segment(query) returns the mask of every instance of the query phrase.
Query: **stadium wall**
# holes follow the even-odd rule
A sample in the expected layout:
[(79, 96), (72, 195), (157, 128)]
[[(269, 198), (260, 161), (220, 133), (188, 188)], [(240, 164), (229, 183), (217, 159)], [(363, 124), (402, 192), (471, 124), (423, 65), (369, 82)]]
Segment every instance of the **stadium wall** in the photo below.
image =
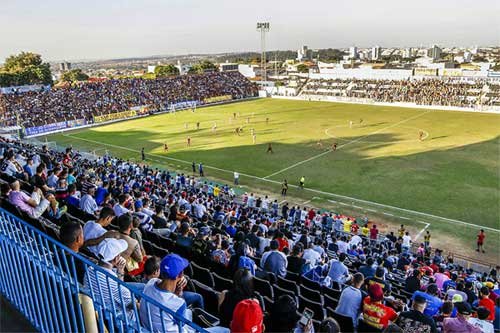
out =
[[(29, 320), (36, 329), (42, 332), (141, 332), (148, 331), (140, 324), (139, 311), (136, 301), (141, 298), (141, 305), (150, 309), (146, 314), (148, 324), (152, 319), (151, 309), (156, 306), (159, 310), (160, 318), (171, 317), (179, 328), (179, 332), (185, 330), (184, 325), (197, 332), (207, 332), (204, 329), (155, 301), (82, 256), (72, 251), (45, 233), (45, 228), (57, 228), (34, 219), (30, 224), (0, 208), (0, 293)], [(98, 287), (87, 289), (78, 282), (76, 263), (80, 263), (88, 274), (95, 274)], [(109, 302), (108, 288), (112, 291), (111, 285), (115, 285), (118, 290), (117, 294), (112, 296), (113, 301)], [(131, 300), (127, 304), (126, 293), (130, 293)]]
[(431, 105), (421, 105), (414, 103), (396, 102), (392, 103), (384, 102), (376, 102), (370, 99), (362, 98), (343, 97), (311, 95), (289, 96), (285, 96), (273, 95), (272, 98), (283, 99), (299, 100), (314, 101), (331, 102), (355, 104), (366, 104), (380, 106), (387, 106), (411, 108), (418, 108), (435, 110), (456, 111), (483, 113), (489, 113), (500, 114), (500, 107), (496, 106), (479, 106), (473, 109), (471, 108), (449, 106)]

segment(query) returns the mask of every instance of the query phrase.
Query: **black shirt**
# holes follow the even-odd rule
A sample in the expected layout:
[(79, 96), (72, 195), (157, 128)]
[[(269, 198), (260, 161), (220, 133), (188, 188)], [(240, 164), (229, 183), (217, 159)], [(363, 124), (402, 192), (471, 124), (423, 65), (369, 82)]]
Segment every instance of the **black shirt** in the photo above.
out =
[(292, 272), (295, 273), (301, 274), (302, 272), (303, 265), (305, 265), (306, 261), (306, 260), (300, 257), (292, 256), (288, 256), (287, 259), (288, 263), (287, 270)]
[(396, 324), (406, 333), (436, 333), (437, 329), (434, 321), (431, 317), (427, 316), (420, 312), (416, 310), (411, 310), (409, 311), (401, 312), (397, 320), (396, 319)]

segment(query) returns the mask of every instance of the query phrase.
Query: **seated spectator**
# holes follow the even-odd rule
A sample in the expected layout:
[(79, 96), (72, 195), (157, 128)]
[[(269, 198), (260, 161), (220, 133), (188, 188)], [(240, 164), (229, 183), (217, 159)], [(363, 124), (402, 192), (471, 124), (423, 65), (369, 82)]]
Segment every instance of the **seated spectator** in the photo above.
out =
[(260, 264), (261, 264), (261, 267), (264, 271), (273, 273), (277, 276), (286, 277), (286, 270), (288, 262), (286, 257), (283, 253), (278, 250), (279, 244), (277, 240), (272, 240), (270, 244), (270, 251), (265, 252), (262, 256)]
[[(108, 308), (113, 308), (117, 311), (116, 315), (123, 314), (122, 309), (122, 301), (125, 307), (127, 316), (131, 319), (134, 319), (134, 314), (132, 304), (134, 301), (129, 289), (119, 285), (115, 280), (109, 278), (103, 273), (89, 266), (85, 274), (84, 281), (84, 288), (88, 289), (92, 289), (93, 293), (97, 295), (101, 295), (103, 300)], [(99, 259), (98, 265), (105, 270), (111, 275), (122, 280), (125, 272), (126, 260), (120, 255), (126, 250), (128, 246), (126, 241), (112, 238), (107, 238), (101, 242), (97, 248), (97, 255)], [(115, 305), (111, 305), (114, 301)]]
[(385, 305), (381, 302), (384, 300), (384, 292), (380, 284), (375, 283), (370, 285), (368, 289), (368, 296), (364, 298), (363, 303), (363, 320), (366, 324), (378, 329), (386, 329), (390, 322), (395, 322), (398, 316), (396, 312), (392, 308)]
[(414, 292), (413, 297), (412, 295), (412, 300), (414, 300), (416, 296), (420, 296), (427, 300), (424, 312), (425, 315), (432, 317), (438, 314), (439, 310), (443, 304), (443, 301), (437, 296), (438, 290), (437, 285), (433, 283), (428, 285), (425, 292), (419, 291)]
[(479, 298), (478, 306), (488, 309), (489, 313), (489, 315), (487, 319), (489, 321), (494, 321), (495, 317), (495, 304), (489, 297), (490, 292), (487, 286), (482, 286), (479, 292)]
[(318, 333), (340, 333), (341, 329), (338, 323), (335, 319), (328, 317), (321, 322)]
[(52, 191), (52, 193), (55, 189), (51, 187), (50, 188), (47, 184), (45, 173), (45, 169), (46, 167), (44, 163), (42, 163), (37, 166), (35, 174), (31, 180), (31, 183), (38, 188), (42, 190), (43, 193), (48, 193), (46, 192)]
[(100, 212), (99, 217), (97, 221), (89, 221), (84, 225), (83, 230), (85, 244), (88, 248), (88, 250), (97, 255), (98, 251), (96, 244), (89, 245), (89, 241), (93, 240), (97, 241), (97, 239), (104, 235), (107, 231), (105, 228), (112, 222), (115, 217), (114, 210), (108, 207), (104, 207)]
[(23, 168), (15, 158), (15, 154), (13, 150), (9, 150), (5, 153), (4, 158), (4, 159), (0, 167), (0, 171), (8, 176), (19, 179), (26, 180), (27, 176)]
[(74, 184), (72, 184), (68, 186), (68, 195), (66, 198), (66, 204), (70, 206), (72, 206), (78, 208), (80, 207), (80, 195), (77, 191), (76, 185)]
[(411, 293), (413, 293), (416, 291), (421, 289), (421, 284), (422, 272), (418, 269), (414, 269), (412, 273), (409, 277), (406, 278), (405, 283), (405, 290)]
[(353, 322), (354, 327), (357, 327), (357, 323), (361, 311), (361, 307), (363, 299), (363, 295), (361, 289), (360, 289), (364, 282), (364, 278), (363, 274), (358, 272), (354, 274), (351, 283), (351, 285), (343, 289), (337, 306), (335, 312), (339, 314), (344, 316), (351, 317)]
[(228, 327), (231, 322), (234, 310), (237, 304), (243, 300), (253, 298), (254, 296), (253, 276), (249, 270), (241, 268), (236, 271), (233, 278), (233, 288), (230, 290), (223, 291), (219, 300), (220, 305), (219, 314), (220, 321), (221, 326)]
[(229, 251), (230, 245), (230, 244), (226, 239), (222, 240), (221, 239), (220, 234), (218, 234), (217, 236), (216, 234), (216, 239), (217, 249), (213, 250), (211, 254), (211, 259), (216, 263), (227, 267), (229, 264), (230, 259), (231, 255)]
[(367, 278), (373, 277), (375, 274), (375, 269), (373, 266), (374, 263), (373, 258), (370, 257), (366, 259), (366, 263), (360, 267), (358, 271), (363, 274), (364, 277)]
[(426, 299), (418, 294), (414, 299), (412, 306), (412, 310), (408, 311), (404, 311), (399, 314), (396, 324), (404, 330), (402, 331), (410, 331), (422, 332), (437, 333), (437, 329), (434, 321), (432, 317), (428, 316), (423, 313), (426, 306)]
[(440, 311), (440, 315), (434, 316), (434, 318), (438, 331), (441, 332), (443, 331), (443, 325), (444, 319), (453, 317), (452, 316), (452, 312), (454, 311), (454, 306), (451, 300), (449, 301), (445, 301), (442, 306)]
[(193, 238), (196, 234), (195, 232), (190, 226), (188, 222), (183, 222), (180, 227), (178, 236), (176, 241), (176, 245), (181, 247), (187, 250), (187, 251), (191, 251), (191, 250), (193, 243)]
[(233, 320), (231, 321), (230, 328), (232, 333), (260, 333), (264, 332), (263, 313), (261, 308), (257, 300), (253, 299), (248, 299), (240, 302), (236, 307), (233, 314)]
[(9, 202), (13, 205), (17, 207), (23, 212), (27, 214), (32, 218), (39, 218), (48, 208), (52, 202), (56, 202), (55, 198), (53, 194), (48, 194), (45, 199), (42, 192), (39, 188), (35, 188), (30, 197), (27, 194), (20, 190), (20, 183), (16, 179), (11, 185), (11, 190), (9, 193)]
[(159, 278), (160, 274), (160, 264), (161, 260), (159, 257), (155, 256), (150, 256), (145, 262), (144, 266), (144, 270), (142, 276), (141, 282), (147, 284), (151, 279), (155, 278)]
[(489, 315), (490, 317), (490, 311), (486, 308), (481, 306), (476, 309), (477, 314), (477, 318), (471, 317), (468, 320), (469, 323), (478, 328), (484, 333), (493, 333), (494, 331), (494, 327), (492, 323), (488, 320)]
[(466, 302), (459, 302), (454, 305), (457, 309), (457, 318), (448, 318), (444, 319), (443, 324), (443, 329), (445, 333), (461, 333), (465, 332), (470, 333), (481, 333), (481, 329), (473, 325), (469, 320), (472, 314), (472, 309), (470, 305)]
[(272, 307), (269, 311), (269, 315), (266, 319), (266, 331), (280, 333), (289, 333), (294, 332), (297, 328), (300, 317), (297, 312), (297, 305), (295, 301), (291, 296), (287, 295), (281, 295), (275, 302)]
[[(59, 238), (62, 244), (68, 247), (73, 253), (78, 253), (80, 249), (84, 243), (83, 230), (80, 224), (75, 222), (65, 222), (61, 227), (59, 231)], [(68, 265), (70, 273), (72, 270), (72, 262), (74, 265), (78, 282), (83, 284), (86, 267), (83, 261), (76, 259), (76, 258), (72, 260), (70, 252), (64, 252), (66, 257), (66, 261)], [(64, 268), (65, 263), (61, 262)]]
[(291, 255), (287, 257), (287, 263), (288, 261), (287, 270), (294, 273), (301, 274), (304, 272), (304, 265), (306, 264), (306, 260), (302, 257), (303, 253), (303, 247), (302, 243), (298, 243), (294, 245)]
[(317, 251), (314, 250), (314, 246), (313, 242), (308, 242), (308, 246), (304, 251), (302, 258), (306, 260), (306, 261), (310, 266), (314, 267), (320, 264), (322, 259), (321, 254)]
[(331, 281), (334, 281), (340, 284), (342, 284), (346, 281), (349, 276), (349, 272), (347, 267), (343, 263), (347, 257), (345, 253), (340, 253), (338, 260), (332, 260), (330, 265), (330, 269), (328, 275), (330, 277)]
[(391, 283), (386, 280), (385, 281), (384, 275), (385, 277), (385, 269), (380, 266), (376, 268), (375, 272), (375, 276), (370, 278), (366, 279), (365, 284), (367, 288), (371, 285), (376, 283), (377, 284), (382, 285), (380, 286), (384, 289), (384, 293), (390, 293), (392, 288)]
[(98, 206), (94, 198), (96, 188), (94, 187), (96, 186), (92, 186), (87, 189), (87, 193), (83, 195), (80, 201), (80, 209), (89, 214), (93, 215), (98, 214), (99, 207)]

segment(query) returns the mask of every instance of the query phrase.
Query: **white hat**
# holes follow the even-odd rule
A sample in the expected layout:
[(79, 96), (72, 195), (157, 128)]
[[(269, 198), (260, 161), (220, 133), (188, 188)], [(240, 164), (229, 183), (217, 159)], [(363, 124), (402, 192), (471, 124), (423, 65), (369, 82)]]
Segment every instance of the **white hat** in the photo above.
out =
[(125, 240), (121, 239), (109, 238), (105, 238), (98, 246), (98, 251), (99, 257), (102, 261), (107, 262), (111, 261), (128, 248), (128, 244)]

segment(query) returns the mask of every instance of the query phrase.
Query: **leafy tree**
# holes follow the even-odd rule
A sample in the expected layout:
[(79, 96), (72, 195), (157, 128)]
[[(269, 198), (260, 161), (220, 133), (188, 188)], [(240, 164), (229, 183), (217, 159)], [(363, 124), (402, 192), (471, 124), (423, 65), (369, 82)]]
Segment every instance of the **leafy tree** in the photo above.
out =
[(173, 65), (171, 64), (167, 64), (169, 65), (156, 66), (154, 71), (157, 78), (158, 77), (165, 77), (175, 75), (179, 75), (179, 69)]
[(188, 72), (190, 74), (201, 74), (205, 72), (208, 72), (217, 71), (217, 66), (213, 63), (207, 60), (205, 60), (201, 62), (192, 66)]
[(308, 66), (304, 64), (299, 64), (297, 67), (297, 71), (301, 73), (307, 73), (309, 70)]
[(29, 84), (52, 84), (52, 74), (50, 70), (50, 65), (47, 63), (43, 63), (41, 56), (37, 54), (29, 52), (22, 52), (17, 55), (12, 55), (7, 58), (4, 65), (0, 70), (0, 86), (28, 85)]
[(477, 56), (474, 56), (472, 60), (475, 62), (487, 62), (487, 59), (484, 57), (479, 55), (475, 55)]
[(496, 71), (500, 71), (500, 63), (496, 63), (493, 67), (493, 70)]
[(68, 71), (64, 72), (61, 76), (61, 81), (68, 82), (85, 81), (89, 79), (89, 76), (86, 74), (80, 69), (75, 69)]

